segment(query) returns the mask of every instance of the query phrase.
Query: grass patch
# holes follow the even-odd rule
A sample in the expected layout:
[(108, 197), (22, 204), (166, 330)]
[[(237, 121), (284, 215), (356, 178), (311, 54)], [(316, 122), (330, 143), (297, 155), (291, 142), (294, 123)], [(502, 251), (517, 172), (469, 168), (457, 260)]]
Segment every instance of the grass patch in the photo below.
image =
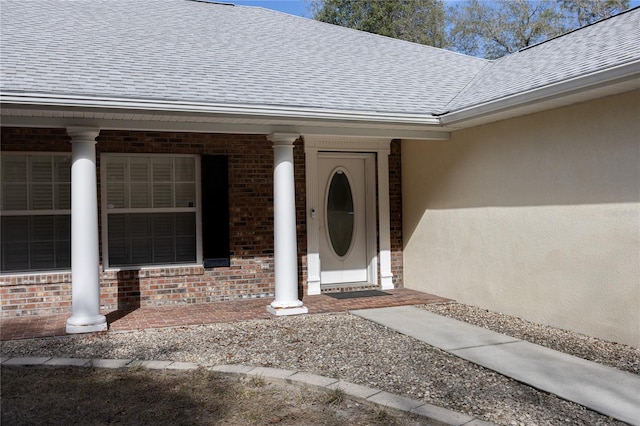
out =
[(264, 387), (266, 384), (264, 377), (259, 375), (253, 375), (255, 376), (251, 376), (248, 380), (249, 384), (254, 387)]
[(327, 397), (325, 402), (326, 404), (331, 406), (335, 405), (339, 405), (345, 400), (346, 396), (344, 390), (339, 387), (335, 387), (337, 388), (332, 389), (327, 392)]
[(328, 393), (314, 388), (268, 384), (261, 376), (242, 380), (201, 369), (185, 371), (138, 369), (105, 369), (37, 366), (33, 367), (2, 367), (0, 400), (1, 412), (0, 424), (16, 426), (42, 424), (89, 425), (119, 424), (124, 425), (263, 425), (268, 424), (291, 425), (413, 425), (426, 424), (423, 419), (404, 413), (386, 411), (382, 417), (375, 405), (350, 401), (342, 389), (334, 389)]

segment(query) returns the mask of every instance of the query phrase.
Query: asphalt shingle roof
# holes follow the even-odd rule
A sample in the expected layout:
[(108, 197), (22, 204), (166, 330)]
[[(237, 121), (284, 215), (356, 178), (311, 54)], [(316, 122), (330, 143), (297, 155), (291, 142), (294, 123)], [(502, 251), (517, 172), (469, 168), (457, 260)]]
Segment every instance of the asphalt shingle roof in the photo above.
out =
[(483, 70), (478, 75), (445, 109), (454, 110), (488, 102), (527, 91), (636, 61), (640, 60), (640, 7), (617, 16), (583, 28), (504, 57), (494, 62)]
[(429, 113), (451, 100), (488, 61), (443, 50), (338, 27), (257, 7), (234, 6), (182, 0), (133, 0), (48, 2), (19, 0), (2, 2), (1, 24), (2, 28), (1, 70), (3, 91), (190, 102), (292, 106), (353, 111), (377, 111), (399, 113)]
[(430, 114), (458, 110), (638, 60), (640, 55), (640, 8), (492, 62), (443, 50), (330, 25), (257, 7), (236, 6), (187, 0), (89, 0), (48, 2), (24, 0), (3, 0), (1, 6), (0, 89), (4, 92), (154, 101), (171, 101), (191, 103), (268, 106), (385, 113)]

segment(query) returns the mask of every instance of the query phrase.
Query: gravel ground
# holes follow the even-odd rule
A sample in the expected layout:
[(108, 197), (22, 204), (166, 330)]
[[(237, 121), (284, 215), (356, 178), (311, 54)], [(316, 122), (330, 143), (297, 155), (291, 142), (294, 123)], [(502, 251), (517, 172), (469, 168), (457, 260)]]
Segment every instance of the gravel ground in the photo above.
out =
[[(239, 364), (301, 370), (345, 380), (422, 400), (432, 404), (469, 414), (501, 425), (622, 424), (581, 406), (537, 390), (381, 326), (347, 314), (326, 314), (278, 318), (192, 327), (6, 342), (2, 343), (2, 356), (47, 356), (89, 358), (132, 358), (144, 360), (169, 360), (195, 362), (204, 365)], [(450, 316), (550, 347), (638, 374), (640, 350), (526, 322), (518, 319), (459, 304), (425, 305), (428, 310)]]

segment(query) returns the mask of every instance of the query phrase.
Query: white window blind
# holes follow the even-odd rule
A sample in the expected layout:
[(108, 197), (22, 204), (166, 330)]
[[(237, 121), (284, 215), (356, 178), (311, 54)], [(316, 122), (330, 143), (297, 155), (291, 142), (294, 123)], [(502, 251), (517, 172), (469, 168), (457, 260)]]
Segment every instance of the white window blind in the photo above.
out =
[(103, 196), (106, 200), (106, 238), (109, 267), (159, 264), (192, 263), (197, 262), (197, 205), (196, 156), (136, 155), (128, 156), (105, 154), (103, 159), (106, 187), (103, 191)]
[(3, 152), (1, 163), (2, 188), (1, 205), (1, 226), (2, 272), (21, 272), (62, 269), (70, 269), (70, 242), (71, 158), (69, 154), (38, 154), (9, 153)]

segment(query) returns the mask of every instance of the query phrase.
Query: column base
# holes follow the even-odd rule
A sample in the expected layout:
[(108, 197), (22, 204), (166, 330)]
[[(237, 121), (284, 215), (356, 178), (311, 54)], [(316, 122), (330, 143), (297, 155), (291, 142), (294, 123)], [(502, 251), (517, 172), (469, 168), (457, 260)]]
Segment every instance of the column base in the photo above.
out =
[(386, 276), (388, 277), (383, 276), (382, 278), (381, 276), (381, 290), (390, 290), (394, 289), (393, 280), (393, 276)]
[(321, 285), (319, 280), (315, 280), (317, 281), (307, 281), (307, 295), (320, 295), (321, 293)]
[(308, 309), (306, 306), (290, 307), (283, 307), (275, 308), (269, 304), (267, 307), (267, 311), (273, 315), (278, 316), (282, 316), (295, 315), (304, 314), (308, 313)]
[(66, 333), (71, 334), (87, 333), (107, 331), (108, 327), (105, 315), (98, 315), (91, 317), (72, 317), (67, 320), (66, 325)]

